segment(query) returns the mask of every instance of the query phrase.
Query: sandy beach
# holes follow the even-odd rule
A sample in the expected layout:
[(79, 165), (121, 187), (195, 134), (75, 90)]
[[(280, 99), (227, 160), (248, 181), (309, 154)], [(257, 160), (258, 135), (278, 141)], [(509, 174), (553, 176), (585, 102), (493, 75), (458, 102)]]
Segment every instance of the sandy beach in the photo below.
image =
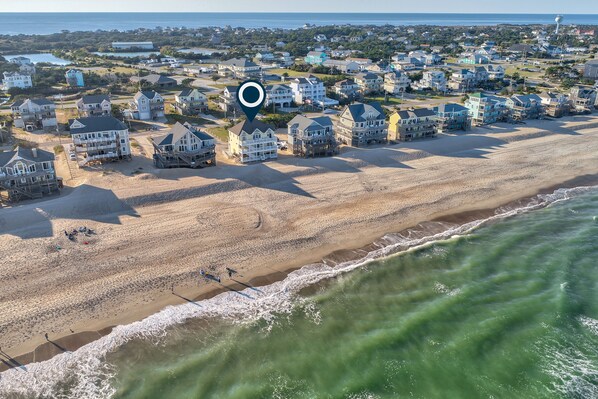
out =
[[(343, 251), (364, 247), (387, 233), (396, 232), (424, 221), (445, 217), (474, 211), (490, 209), (579, 177), (598, 174), (598, 115), (551, 121), (531, 121), (524, 125), (499, 124), (453, 135), (442, 135), (433, 140), (364, 149), (345, 149), (339, 157), (308, 160), (288, 157), (272, 162), (250, 165), (226, 165), (200, 170), (158, 170), (145, 166), (139, 174), (124, 173), (131, 165), (110, 165), (86, 176), (82, 184), (55, 197), (0, 210), (0, 346), (5, 353), (23, 363), (43, 360), (63, 350), (72, 350), (109, 332), (111, 326), (139, 320), (171, 304), (185, 303), (185, 298), (202, 298), (226, 288), (200, 279), (197, 271), (202, 268), (220, 276), (225, 286), (243, 288), (226, 276), (226, 266), (240, 271), (235, 279), (248, 284), (262, 284), (284, 277), (289, 270), (320, 260), (335, 251), (342, 258)], [(82, 226), (93, 228), (97, 234), (70, 242), (63, 232)]]

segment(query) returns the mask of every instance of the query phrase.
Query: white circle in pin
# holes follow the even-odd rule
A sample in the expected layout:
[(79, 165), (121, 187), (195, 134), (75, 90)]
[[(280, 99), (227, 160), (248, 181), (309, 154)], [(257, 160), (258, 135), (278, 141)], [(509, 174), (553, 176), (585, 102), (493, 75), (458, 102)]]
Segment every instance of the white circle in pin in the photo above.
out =
[[(245, 82), (247, 83), (243, 84), (239, 90), (238, 95), (239, 101), (245, 106), (249, 108), (255, 107), (259, 105), (263, 102), (265, 95), (264, 91), (260, 85), (254, 82)], [(258, 100), (252, 103), (247, 102), (243, 97), (243, 94), (244, 90), (248, 87), (254, 87), (258, 90), (259, 94)]]

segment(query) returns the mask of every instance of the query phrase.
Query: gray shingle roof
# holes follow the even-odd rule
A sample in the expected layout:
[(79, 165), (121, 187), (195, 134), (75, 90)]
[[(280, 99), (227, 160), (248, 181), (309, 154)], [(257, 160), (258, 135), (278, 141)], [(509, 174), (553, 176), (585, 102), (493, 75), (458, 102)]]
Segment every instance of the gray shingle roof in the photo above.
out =
[(229, 60), (228, 60), (221, 63), (221, 65), (226, 65), (238, 67), (254, 67), (258, 65), (246, 58), (234, 58)]
[(104, 102), (102, 101), (106, 101), (110, 102), (109, 96), (105, 95), (84, 95), (81, 99), (84, 105), (85, 104), (98, 104)]
[(104, 131), (123, 130), (128, 129), (122, 122), (115, 118), (111, 116), (103, 116), (99, 117), (91, 117), (77, 118), (69, 121), (69, 125), (70, 127), (76, 120), (85, 126), (78, 128), (73, 128), (71, 127), (70, 132), (71, 134), (88, 133)]
[(298, 77), (293, 80), (299, 82), (297, 83), (306, 84), (311, 84), (315, 83), (316, 84), (321, 82), (321, 79), (313, 75), (309, 75), (306, 79), (306, 77)]
[(255, 119), (250, 123), (249, 120), (245, 120), (230, 128), (228, 131), (238, 136), (239, 136), (243, 130), (247, 133), (253, 133), (257, 129), (264, 133), (268, 129), (276, 130), (272, 125), (266, 124), (258, 120), (259, 119)]
[(135, 94), (134, 98), (137, 99), (142, 95), (146, 97), (151, 100), (155, 98), (158, 94), (158, 93), (152, 90), (150, 91), (140, 91)]
[(24, 104), (27, 100), (39, 106), (48, 105), (52, 105), (55, 103), (45, 98), (34, 98), (32, 99), (21, 100), (14, 102), (16, 103), (11, 104), (11, 107), (19, 107)]
[(346, 80), (342, 80), (335, 83), (334, 86), (340, 87), (347, 86), (351, 86), (355, 85), (355, 83), (353, 79), (344, 79)]
[(358, 122), (362, 122), (366, 121), (366, 118), (362, 118), (364, 114), (372, 112), (376, 114), (376, 119), (385, 119), (385, 114), (381, 106), (378, 102), (373, 102), (368, 104), (357, 103), (347, 106), (347, 109), (350, 113), (353, 121)]
[(368, 79), (366, 80), (376, 79), (380, 78), (380, 76), (374, 73), (370, 72), (363, 72), (356, 75), (355, 78), (360, 79)]
[(0, 167), (3, 167), (9, 163), (17, 156), (30, 161), (39, 162), (54, 161), (55, 157), (53, 153), (43, 150), (37, 148), (37, 157), (34, 157), (32, 149), (27, 148), (18, 146), (15, 150), (0, 153)]
[(445, 104), (441, 104), (436, 107), (433, 108), (434, 111), (440, 113), (446, 113), (459, 112), (466, 111), (469, 109), (459, 104), (453, 103), (447, 103)]
[(266, 86), (266, 91), (270, 92), (273, 91), (279, 90), (281, 89), (286, 91), (290, 91), (291, 89), (289, 86), (281, 84), (276, 84), (274, 85), (270, 85)]
[(322, 128), (327, 126), (332, 127), (332, 120), (328, 117), (323, 117), (309, 118), (303, 115), (297, 115), (287, 124), (290, 126), (296, 125), (299, 130), (305, 131), (314, 130), (318, 130)]
[(30, 99), (31, 102), (40, 106), (45, 105), (52, 105), (55, 103), (45, 98), (33, 98), (35, 99)]
[(176, 84), (176, 80), (172, 78), (165, 76), (157, 74), (151, 74), (149, 75), (140, 77), (139, 80), (145, 81), (151, 84)]
[(179, 122), (177, 122), (172, 128), (170, 132), (165, 135), (159, 136), (152, 138), (153, 142), (160, 146), (165, 145), (170, 145), (177, 142), (189, 132), (196, 136), (198, 138), (203, 141), (209, 140), (213, 140), (213, 137), (189, 125), (184, 125)]
[(397, 111), (401, 119), (407, 119), (425, 117), (435, 116), (436, 114), (433, 110), (425, 108), (420, 109), (410, 110)]

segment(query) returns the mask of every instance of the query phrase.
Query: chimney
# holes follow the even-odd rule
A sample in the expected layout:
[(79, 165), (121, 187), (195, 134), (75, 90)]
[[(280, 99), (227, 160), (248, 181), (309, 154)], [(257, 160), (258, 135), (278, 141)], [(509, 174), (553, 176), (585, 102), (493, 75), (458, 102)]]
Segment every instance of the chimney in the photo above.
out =
[(33, 148), (31, 149), (33, 157), (36, 158), (37, 158), (38, 154), (37, 153), (37, 148)]

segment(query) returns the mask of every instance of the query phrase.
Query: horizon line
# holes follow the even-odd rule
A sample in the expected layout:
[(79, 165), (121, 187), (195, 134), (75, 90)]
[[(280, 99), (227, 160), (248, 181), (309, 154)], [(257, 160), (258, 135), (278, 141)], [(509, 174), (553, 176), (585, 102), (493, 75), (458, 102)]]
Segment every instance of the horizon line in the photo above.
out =
[(145, 11), (141, 12), (135, 11), (37, 11), (33, 12), (29, 11), (0, 11), (0, 14), (91, 14), (162, 14), (199, 14), (203, 13), (210, 14), (226, 14), (230, 13), (257, 14), (401, 14), (405, 15), (422, 14), (457, 15), (551, 15), (598, 15), (598, 12), (594, 13), (572, 13), (568, 14), (562, 13), (540, 13), (518, 12), (426, 12), (363, 12), (357, 11), (343, 12), (321, 11)]

